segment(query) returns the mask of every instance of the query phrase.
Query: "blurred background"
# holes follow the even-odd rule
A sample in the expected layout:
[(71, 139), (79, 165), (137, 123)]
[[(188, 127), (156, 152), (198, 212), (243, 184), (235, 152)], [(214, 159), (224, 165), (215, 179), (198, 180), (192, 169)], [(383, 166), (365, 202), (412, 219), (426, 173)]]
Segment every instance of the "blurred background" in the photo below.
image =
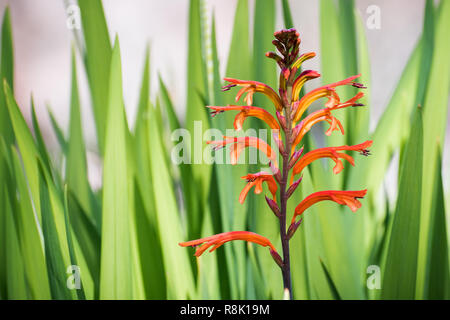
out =
[[(448, 299), (450, 295), (448, 224), (450, 143), (448, 109), (450, 33), (450, 1), (419, 0), (409, 1), (324, 0), (318, 1), (270, 0), (209, 1), (201, 0), (143, 1), (103, 0), (0, 0), (0, 10), (6, 10), (2, 28), (1, 73), (7, 72), (14, 55), (14, 80), (6, 73), (7, 82), (14, 81), (14, 95), (30, 128), (32, 99), (45, 143), (33, 118), (34, 130), (28, 130), (6, 86), (4, 103), (12, 121), (2, 114), (0, 132), (0, 225), (0, 255), (0, 298), (153, 299), (217, 298), (234, 299), (281, 299), (279, 270), (261, 248), (236, 241), (214, 254), (195, 260), (191, 252), (177, 245), (182, 241), (234, 230), (250, 230), (276, 240), (280, 233), (269, 208), (252, 196), (241, 206), (236, 195), (241, 191), (241, 177), (256, 168), (246, 164), (237, 166), (179, 165), (166, 160), (174, 149), (169, 133), (181, 126), (193, 132), (194, 121), (201, 121), (203, 127), (228, 128), (229, 114), (210, 122), (204, 104), (224, 105), (234, 101), (220, 92), (218, 74), (276, 85), (277, 77), (263, 53), (271, 49), (272, 32), (293, 23), (302, 38), (301, 53), (316, 51), (317, 57), (303, 65), (322, 74), (322, 80), (308, 82), (306, 91), (362, 72), (361, 82), (370, 86), (363, 102), (369, 107), (352, 109), (353, 116), (345, 116), (346, 135), (324, 138), (320, 127), (305, 144), (308, 151), (323, 145), (345, 145), (372, 138), (371, 156), (339, 176), (326, 169), (328, 162), (315, 162), (305, 174), (301, 189), (286, 209), (290, 212), (308, 193), (326, 188), (356, 190), (363, 187), (370, 190), (358, 215), (347, 214), (347, 207), (320, 205), (310, 210), (295, 241), (296, 250), (292, 250), (294, 299)], [(67, 264), (79, 266), (84, 270), (83, 291), (69, 292), (64, 278)], [(382, 289), (369, 285), (369, 267), (378, 267), (378, 281), (383, 277)], [(150, 87), (147, 83), (145, 55), (150, 48)], [(121, 76), (128, 127), (123, 116)], [(81, 122), (79, 116), (76, 91), (81, 93)], [(79, 51), (75, 54), (78, 63), (71, 65), (72, 48)], [(121, 46), (109, 47), (117, 34)], [(13, 45), (10, 40), (9, 16), (11, 12)], [(70, 78), (78, 65), (77, 82)], [(267, 106), (258, 96), (254, 105)], [(213, 43), (217, 43), (218, 59), (214, 55)], [(83, 28), (77, 18), (81, 7)], [(55, 116), (56, 124), (50, 120), (48, 110)], [(446, 142), (441, 159), (441, 143), (445, 138)], [(423, 113), (415, 106), (423, 102)]]
[[(0, 12), (9, 4), (11, 9), (15, 56), (15, 96), (27, 120), (30, 121), (30, 94), (34, 97), (38, 119), (51, 154), (58, 154), (58, 144), (51, 128), (46, 109), (50, 107), (62, 128), (67, 128), (69, 112), (70, 66), (70, 56), (71, 44), (74, 40), (73, 33), (67, 26), (67, 9), (72, 2), (59, 0), (16, 0), (12, 1), (0, 0)], [(111, 39), (117, 33), (121, 41), (124, 84), (124, 96), (129, 121), (135, 117), (146, 43), (151, 47), (151, 85), (153, 94), (157, 88), (157, 73), (162, 74), (170, 92), (180, 119), (184, 118), (185, 111), (186, 73), (189, 0), (154, 1), (136, 0), (132, 2), (120, 0), (108, 0), (103, 2)], [(366, 29), (372, 71), (371, 94), (371, 130), (375, 125), (387, 104), (404, 67), (421, 33), (425, 0), (356, 0), (355, 4), (363, 19), (369, 18), (368, 7), (374, 4), (380, 8), (381, 20), (380, 29)], [(311, 68), (320, 71), (319, 30), (319, 18), (318, 1), (290, 0), (293, 18), (302, 38), (301, 50), (319, 52), (317, 58), (308, 63)], [(208, 0), (205, 9), (214, 11), (216, 24), (219, 61), (226, 61), (231, 38), (236, 1)], [(89, 151), (97, 150), (94, 125), (86, 79), (79, 79), (85, 139)], [(101, 185), (101, 162), (93, 151), (88, 156), (90, 181), (95, 190)], [(449, 163), (449, 139), (447, 137), (443, 163)], [(393, 161), (394, 165), (389, 176), (395, 182), (397, 161)], [(281, 8), (277, 8), (277, 26), (282, 27)], [(449, 171), (444, 166), (445, 187), (448, 191)], [(395, 193), (396, 188), (387, 183), (387, 188)], [(249, 1), (251, 13), (255, 1)], [(448, 137), (450, 126), (446, 125)], [(86, 78), (81, 71), (79, 77)], [(222, 75), (225, 67), (221, 64)]]

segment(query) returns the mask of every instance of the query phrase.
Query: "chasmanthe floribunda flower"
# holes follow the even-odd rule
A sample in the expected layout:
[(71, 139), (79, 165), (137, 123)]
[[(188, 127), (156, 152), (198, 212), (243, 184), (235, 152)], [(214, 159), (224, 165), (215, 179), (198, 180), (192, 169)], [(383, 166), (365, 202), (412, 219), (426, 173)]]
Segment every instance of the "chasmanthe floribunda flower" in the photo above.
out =
[[(279, 155), (264, 141), (256, 137), (232, 137), (224, 136), (222, 141), (206, 141), (216, 150), (230, 145), (231, 164), (237, 164), (241, 152), (248, 147), (256, 148), (264, 153), (270, 161), (271, 173), (265, 172), (252, 173), (242, 177), (247, 183), (239, 196), (240, 204), (244, 202), (249, 192), (253, 187), (256, 194), (262, 193), (265, 182), (272, 197), (265, 197), (267, 204), (278, 218), (283, 258), (268, 239), (260, 235), (246, 231), (231, 231), (196, 240), (180, 243), (181, 246), (199, 246), (194, 255), (198, 257), (211, 247), (211, 252), (231, 240), (242, 240), (255, 243), (269, 248), (270, 254), (281, 269), (285, 292), (292, 298), (290, 267), (289, 242), (303, 220), (298, 218), (311, 206), (325, 200), (348, 206), (354, 212), (362, 206), (359, 200), (366, 195), (367, 189), (354, 191), (329, 190), (315, 192), (303, 199), (294, 211), (289, 227), (287, 227), (287, 201), (302, 182), (301, 172), (310, 164), (317, 159), (330, 158), (335, 164), (332, 173), (337, 174), (344, 169), (342, 158), (354, 166), (354, 158), (345, 152), (356, 151), (366, 156), (370, 154), (368, 149), (373, 143), (369, 140), (356, 145), (318, 148), (305, 153), (302, 146), (297, 149), (304, 137), (315, 124), (324, 121), (330, 125), (325, 134), (330, 135), (337, 130), (344, 134), (344, 129), (340, 121), (333, 115), (334, 111), (345, 108), (364, 106), (357, 101), (364, 95), (361, 91), (343, 103), (335, 89), (340, 86), (350, 85), (359, 89), (366, 88), (361, 84), (355, 81), (360, 75), (351, 76), (344, 80), (320, 87), (301, 96), (305, 82), (321, 77), (319, 73), (313, 70), (300, 71), (303, 62), (314, 57), (316, 53), (299, 54), (300, 37), (294, 28), (275, 32), (273, 42), (279, 53), (269, 52), (265, 55), (276, 61), (280, 69), (278, 93), (269, 86), (260, 82), (225, 78), (228, 84), (223, 87), (223, 91), (228, 91), (237, 86), (241, 87), (236, 96), (236, 103), (245, 94), (244, 100), (247, 105), (209, 106), (213, 117), (226, 111), (238, 111), (234, 121), (234, 127), (236, 131), (242, 130), (245, 120), (249, 117), (259, 118), (270, 128), (279, 152)], [(254, 93), (262, 93), (271, 100), (275, 108), (270, 110), (252, 105)], [(311, 104), (322, 98), (327, 99), (322, 108), (303, 117)], [(297, 175), (301, 176), (295, 181)]]

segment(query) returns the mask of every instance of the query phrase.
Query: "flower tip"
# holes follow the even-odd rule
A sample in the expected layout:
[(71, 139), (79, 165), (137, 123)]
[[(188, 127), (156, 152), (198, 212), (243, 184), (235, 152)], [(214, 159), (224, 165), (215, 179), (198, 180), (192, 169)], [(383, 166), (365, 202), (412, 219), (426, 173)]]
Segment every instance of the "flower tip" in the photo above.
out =
[(355, 82), (350, 83), (353, 85), (351, 86), (361, 89), (365, 89), (368, 88), (361, 83)]

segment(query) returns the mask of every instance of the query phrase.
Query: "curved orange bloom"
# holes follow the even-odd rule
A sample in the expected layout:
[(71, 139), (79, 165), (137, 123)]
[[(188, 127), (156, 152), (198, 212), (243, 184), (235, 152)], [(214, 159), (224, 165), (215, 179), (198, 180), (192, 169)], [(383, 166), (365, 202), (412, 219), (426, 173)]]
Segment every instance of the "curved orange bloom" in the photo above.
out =
[(292, 68), (294, 68), (299, 69), (300, 67), (303, 63), (305, 61), (315, 57), (317, 55), (313, 52), (308, 52), (310, 53), (307, 53), (300, 55), (300, 57), (293, 63)]
[(265, 172), (260, 172), (255, 174), (249, 174), (241, 178), (247, 180), (247, 184), (241, 192), (239, 198), (239, 203), (243, 204), (248, 193), (253, 186), (255, 186), (254, 194), (260, 194), (263, 190), (262, 183), (266, 182), (272, 195), (275, 200), (278, 187), (273, 175)]
[(292, 145), (292, 151), (298, 145), (304, 136), (313, 126), (319, 122), (324, 121), (328, 122), (330, 126), (325, 133), (329, 137), (334, 130), (340, 130), (343, 135), (344, 133), (344, 129), (340, 121), (330, 113), (332, 111), (340, 109), (351, 106), (361, 106), (363, 105), (355, 102), (360, 99), (364, 96), (364, 92), (358, 92), (354, 97), (343, 103), (321, 109), (314, 112), (310, 114), (306, 117), (298, 124), (299, 129), (297, 136), (296, 136)]
[(293, 101), (297, 101), (299, 97), (300, 93), (300, 92), (306, 81), (320, 77), (319, 73), (313, 70), (304, 70), (294, 82), (292, 92), (292, 99)]
[(293, 179), (295, 175), (300, 174), (305, 167), (314, 161), (318, 159), (327, 157), (333, 160), (336, 164), (333, 169), (333, 174), (338, 174), (343, 168), (343, 162), (339, 159), (344, 159), (348, 161), (354, 167), (354, 160), (351, 156), (344, 153), (340, 153), (337, 151), (357, 151), (364, 155), (369, 155), (369, 151), (367, 149), (372, 145), (372, 141), (369, 140), (357, 145), (347, 146), (347, 145), (336, 147), (327, 147), (316, 149), (307, 153), (294, 165), (292, 179)]
[(267, 143), (260, 139), (256, 137), (231, 137), (223, 136), (224, 140), (216, 141), (208, 141), (205, 143), (214, 145), (214, 151), (224, 147), (228, 144), (233, 144), (230, 154), (231, 162), (232, 165), (238, 164), (237, 163), (240, 155), (243, 149), (247, 147), (253, 147), (258, 149), (266, 154), (267, 158), (275, 164), (277, 161), (276, 154), (273, 150)]
[(332, 105), (339, 104), (340, 100), (334, 88), (344, 85), (352, 84), (358, 87), (362, 87), (362, 85), (352, 82), (361, 75), (359, 74), (338, 82), (314, 89), (303, 96), (299, 101), (298, 107), (296, 109), (294, 119), (295, 122), (299, 121), (306, 109), (315, 101), (326, 96), (330, 100), (324, 105), (327, 107)]
[(206, 107), (215, 110), (210, 114), (214, 117), (216, 114), (228, 111), (237, 110), (241, 111), (236, 115), (234, 122), (234, 127), (236, 131), (242, 130), (243, 123), (247, 117), (253, 116), (262, 120), (273, 130), (280, 130), (280, 127), (278, 123), (270, 113), (264, 109), (259, 107), (251, 106), (242, 106), (231, 105), (227, 106), (208, 106)]
[(194, 247), (200, 245), (195, 252), (195, 256), (198, 257), (203, 253), (210, 247), (213, 246), (208, 252), (212, 252), (221, 246), (225, 243), (229, 241), (236, 240), (241, 240), (255, 243), (260, 245), (264, 247), (269, 246), (270, 250), (276, 253), (276, 249), (268, 239), (258, 234), (252, 232), (244, 231), (234, 231), (222, 233), (207, 237), (195, 240), (179, 243), (179, 245), (183, 247), (192, 246)]
[(357, 191), (341, 191), (333, 190), (316, 192), (311, 194), (307, 197), (301, 201), (301, 202), (296, 208), (292, 219), (291, 224), (294, 224), (296, 217), (300, 215), (307, 209), (314, 204), (318, 202), (327, 200), (335, 202), (342, 205), (346, 205), (354, 212), (361, 207), (361, 203), (356, 199), (362, 198), (366, 195), (367, 189)]
[(263, 83), (255, 81), (240, 80), (231, 78), (224, 78), (224, 80), (230, 82), (231, 84), (223, 87), (224, 92), (234, 86), (242, 86), (243, 88), (239, 90), (236, 96), (236, 103), (244, 93), (248, 93), (244, 99), (248, 106), (253, 105), (253, 93), (258, 92), (265, 94), (274, 104), (277, 110), (280, 111), (283, 109), (281, 100), (277, 93), (269, 86)]

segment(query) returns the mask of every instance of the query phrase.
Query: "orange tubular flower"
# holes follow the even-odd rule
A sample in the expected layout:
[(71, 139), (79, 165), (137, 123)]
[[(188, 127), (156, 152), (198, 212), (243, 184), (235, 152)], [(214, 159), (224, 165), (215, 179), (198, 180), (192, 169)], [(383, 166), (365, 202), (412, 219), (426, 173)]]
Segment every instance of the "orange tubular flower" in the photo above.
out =
[(267, 143), (260, 139), (256, 137), (228, 137), (224, 136), (224, 140), (218, 141), (208, 141), (205, 143), (214, 145), (214, 151), (224, 147), (228, 144), (233, 144), (230, 155), (232, 165), (238, 164), (237, 163), (240, 155), (243, 149), (247, 147), (253, 147), (258, 149), (266, 154), (267, 158), (275, 164), (277, 160), (276, 159), (276, 154), (273, 150)]
[(271, 129), (276, 130), (280, 130), (280, 127), (278, 123), (270, 113), (264, 109), (259, 107), (249, 106), (240, 106), (230, 105), (225, 107), (219, 106), (206, 106), (214, 111), (210, 112), (213, 117), (219, 113), (226, 112), (224, 111), (240, 110), (240, 112), (236, 115), (234, 123), (234, 127), (236, 131), (242, 130), (243, 124), (246, 118), (252, 116), (260, 119), (264, 121)]
[(306, 81), (320, 77), (320, 75), (318, 72), (311, 70), (304, 70), (300, 75), (294, 82), (293, 86), (292, 99), (293, 101), (297, 101), (302, 88)]
[(316, 192), (308, 196), (296, 207), (293, 218), (292, 217), (291, 225), (295, 224), (296, 217), (300, 215), (307, 209), (317, 202), (329, 200), (337, 203), (342, 205), (346, 205), (354, 212), (361, 207), (361, 203), (356, 199), (362, 198), (366, 195), (367, 189), (357, 191), (337, 191), (333, 190)]
[(307, 153), (294, 165), (292, 179), (293, 179), (295, 175), (300, 174), (305, 167), (314, 161), (320, 158), (325, 158), (327, 157), (333, 160), (336, 164), (333, 170), (333, 174), (338, 174), (343, 168), (343, 162), (339, 159), (344, 159), (348, 161), (354, 167), (354, 158), (344, 153), (340, 153), (337, 151), (357, 151), (366, 156), (370, 154), (367, 149), (372, 145), (372, 141), (369, 140), (357, 145), (350, 146), (330, 147), (321, 148), (311, 151)]
[(315, 101), (326, 96), (329, 100), (326, 105), (327, 108), (330, 105), (339, 104), (340, 100), (335, 90), (335, 88), (339, 86), (352, 84), (359, 87), (363, 87), (358, 84), (352, 81), (360, 76), (360, 74), (348, 78), (344, 80), (315, 89), (309, 92), (302, 97), (299, 101), (298, 107), (296, 108), (294, 118), (294, 122), (299, 121), (306, 109)]
[(303, 54), (293, 63), (292, 68), (294, 68), (299, 69), (300, 67), (303, 63), (305, 61), (315, 57), (317, 55), (313, 52), (311, 52)]
[(179, 245), (184, 247), (191, 246), (195, 247), (201, 245), (195, 252), (195, 256), (198, 257), (204, 253), (207, 249), (213, 246), (208, 252), (212, 252), (221, 246), (225, 243), (229, 241), (236, 240), (241, 240), (255, 243), (260, 245), (264, 247), (269, 247), (271, 255), (278, 264), (282, 264), (281, 258), (272, 244), (268, 239), (258, 234), (252, 232), (244, 231), (235, 231), (231, 232), (226, 232), (203, 238), (186, 242), (179, 243)]
[(283, 109), (281, 100), (277, 93), (269, 86), (263, 83), (255, 81), (251, 81), (241, 80), (230, 78), (224, 78), (224, 80), (230, 82), (230, 84), (223, 87), (223, 90), (226, 91), (235, 86), (242, 86), (243, 88), (239, 90), (236, 96), (236, 103), (244, 93), (248, 93), (244, 99), (248, 106), (253, 105), (253, 93), (258, 92), (265, 94), (274, 104), (277, 110), (280, 111)]
[(262, 182), (266, 182), (272, 195), (275, 201), (276, 197), (276, 194), (278, 187), (276, 182), (272, 175), (268, 173), (264, 172), (260, 172), (255, 174), (249, 174), (241, 178), (244, 179), (248, 182), (242, 191), (239, 197), (239, 203), (243, 204), (248, 193), (253, 186), (255, 186), (254, 194), (259, 194), (263, 191)]
[(292, 147), (292, 151), (298, 145), (304, 136), (313, 126), (319, 122), (324, 121), (328, 122), (330, 126), (328, 130), (324, 133), (329, 137), (334, 130), (340, 130), (343, 135), (344, 133), (344, 129), (340, 121), (331, 114), (331, 110), (332, 111), (340, 109), (351, 106), (364, 106), (356, 101), (360, 99), (365, 95), (361, 92), (360, 92), (354, 96), (354, 97), (343, 103), (321, 109), (312, 113), (303, 119), (298, 125), (298, 133), (294, 141)]

